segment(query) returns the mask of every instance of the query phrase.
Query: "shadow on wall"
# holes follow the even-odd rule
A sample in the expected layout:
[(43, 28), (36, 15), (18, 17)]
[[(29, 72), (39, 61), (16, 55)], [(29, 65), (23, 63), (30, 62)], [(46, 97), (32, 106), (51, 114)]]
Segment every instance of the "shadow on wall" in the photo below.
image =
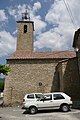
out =
[(63, 75), (63, 79), (64, 83), (63, 82), (64, 86), (64, 92), (71, 96), (72, 98), (72, 100), (80, 100), (80, 87), (79, 74), (77, 60), (76, 58), (72, 58), (74, 59), (69, 59), (66, 65), (65, 70)]
[(56, 91), (54, 92), (60, 91), (60, 82), (59, 73), (55, 67), (55, 70), (52, 83), (51, 92), (53, 92)]
[[(72, 59), (67, 60), (69, 61), (65, 61), (59, 64), (58, 65), (55, 70), (55, 71), (52, 84), (51, 91), (52, 92), (56, 91), (60, 91), (60, 90), (64, 92), (70, 96), (71, 96), (72, 100), (74, 101), (78, 101), (79, 100), (80, 102), (80, 85), (79, 74), (77, 60), (76, 58), (72, 58)], [(62, 71), (64, 72), (61, 72)]]

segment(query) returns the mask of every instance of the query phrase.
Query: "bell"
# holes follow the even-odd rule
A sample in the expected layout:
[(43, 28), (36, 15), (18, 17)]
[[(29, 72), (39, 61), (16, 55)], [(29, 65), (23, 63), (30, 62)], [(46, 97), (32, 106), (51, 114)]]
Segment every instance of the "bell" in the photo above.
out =
[(22, 20), (27, 19), (27, 14), (26, 13), (22, 13)]
[(27, 11), (27, 9), (25, 13), (22, 13), (22, 20), (26, 20), (29, 19), (30, 21), (29, 13)]

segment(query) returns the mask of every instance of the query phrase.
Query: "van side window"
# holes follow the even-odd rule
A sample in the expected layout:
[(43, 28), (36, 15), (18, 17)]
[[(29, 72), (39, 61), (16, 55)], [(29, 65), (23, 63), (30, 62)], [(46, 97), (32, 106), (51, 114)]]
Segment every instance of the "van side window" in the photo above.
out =
[(41, 94), (35, 94), (36, 98), (40, 98), (44, 95)]
[(27, 98), (32, 99), (34, 98), (34, 94), (31, 94), (27, 96)]
[(51, 100), (52, 100), (52, 94), (48, 94), (50, 95), (44, 95), (44, 101)]
[(54, 94), (53, 96), (54, 100), (65, 99), (61, 94)]

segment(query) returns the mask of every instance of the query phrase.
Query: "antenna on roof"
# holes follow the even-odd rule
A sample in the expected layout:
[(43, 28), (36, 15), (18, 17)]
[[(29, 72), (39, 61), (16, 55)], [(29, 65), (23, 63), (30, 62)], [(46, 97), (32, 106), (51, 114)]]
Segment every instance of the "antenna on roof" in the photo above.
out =
[(29, 20), (30, 22), (30, 14), (26, 8), (26, 10), (23, 14), (22, 12), (22, 20)]

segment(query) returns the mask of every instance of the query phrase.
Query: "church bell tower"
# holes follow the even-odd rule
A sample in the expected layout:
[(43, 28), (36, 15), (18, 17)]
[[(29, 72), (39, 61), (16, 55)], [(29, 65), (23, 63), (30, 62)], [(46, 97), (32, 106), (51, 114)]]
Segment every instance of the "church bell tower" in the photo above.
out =
[(34, 39), (33, 35), (34, 29), (34, 22), (32, 21), (30, 21), (30, 17), (28, 11), (27, 13), (27, 9), (25, 13), (22, 13), (22, 20), (21, 21), (17, 21), (18, 27), (17, 43), (17, 50), (24, 50), (32, 52), (33, 50), (33, 43)]

